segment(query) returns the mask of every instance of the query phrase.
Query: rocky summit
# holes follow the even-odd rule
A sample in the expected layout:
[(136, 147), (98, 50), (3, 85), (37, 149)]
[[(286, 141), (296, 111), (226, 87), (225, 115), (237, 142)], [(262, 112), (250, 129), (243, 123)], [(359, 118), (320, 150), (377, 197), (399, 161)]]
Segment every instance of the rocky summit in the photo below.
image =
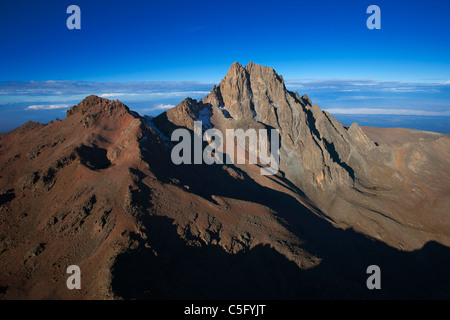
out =
[[(154, 118), (139, 115), (120, 102), (90, 96), (68, 110), (66, 119), (45, 124), (30, 122), (0, 137), (0, 299), (331, 299), (450, 298), (450, 214), (450, 135), (397, 128), (386, 129), (343, 125), (304, 95), (287, 90), (282, 76), (273, 69), (250, 62), (246, 67), (234, 62), (220, 83), (202, 101), (187, 98), (171, 109)], [(261, 176), (258, 164), (173, 164), (171, 151), (176, 143), (171, 138), (175, 129), (185, 129), (193, 134), (195, 121), (202, 121), (202, 130), (275, 129), (279, 132), (279, 171), (273, 176)], [(69, 265), (79, 265), (82, 276), (81, 290), (69, 290), (66, 284)], [(367, 267), (378, 265), (382, 276), (382, 289), (370, 290), (367, 286)]]

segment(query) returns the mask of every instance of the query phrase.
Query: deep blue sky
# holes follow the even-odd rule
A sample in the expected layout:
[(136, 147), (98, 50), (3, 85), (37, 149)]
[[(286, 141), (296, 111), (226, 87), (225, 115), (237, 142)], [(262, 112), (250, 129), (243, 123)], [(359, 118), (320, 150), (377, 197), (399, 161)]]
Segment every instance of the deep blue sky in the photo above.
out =
[[(383, 110), (400, 108), (399, 115), (426, 113), (441, 123), (440, 132), (450, 132), (450, 92), (450, 1), (438, 0), (416, 1), (384, 0), (234, 1), (135, 1), (106, 1), (64, 0), (42, 1), (2, 0), (0, 6), (0, 132), (6, 131), (29, 120), (44, 121), (64, 116), (64, 110), (91, 93), (125, 101), (133, 110), (154, 115), (188, 96), (200, 98), (225, 75), (230, 65), (236, 60), (245, 66), (249, 61), (272, 67), (287, 80), (289, 89), (309, 94), (323, 109), (332, 109), (337, 114), (344, 114), (343, 109), (350, 108), (349, 114), (356, 114), (365, 108), (374, 108), (379, 115)], [(81, 30), (68, 30), (66, 8), (74, 3), (81, 8)], [(366, 8), (373, 3), (381, 8), (381, 30), (368, 30)]]
[[(0, 39), (2, 46), (0, 53), (0, 81), (61, 80), (125, 81), (147, 80), (178, 80), (219, 81), (231, 63), (238, 61), (244, 64), (252, 61), (273, 67), (286, 78), (339, 78), (414, 81), (449, 79), (450, 69), (450, 17), (450, 2), (441, 0), (413, 1), (350, 0), (240, 1), (134, 1), (102, 1), (64, 0), (44, 1), (2, 0), (0, 4)], [(373, 3), (379, 5), (382, 12), (382, 30), (369, 30), (366, 26), (366, 8)], [(66, 25), (66, 7), (75, 3), (81, 8), (82, 30), (67, 30)]]

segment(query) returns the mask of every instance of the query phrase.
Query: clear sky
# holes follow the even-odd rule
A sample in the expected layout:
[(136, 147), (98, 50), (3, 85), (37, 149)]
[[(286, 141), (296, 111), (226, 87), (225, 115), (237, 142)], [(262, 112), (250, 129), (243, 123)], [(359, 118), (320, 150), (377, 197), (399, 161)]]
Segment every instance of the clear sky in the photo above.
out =
[[(272, 66), (286, 78), (364, 78), (382, 80), (400, 80), (413, 81), (450, 79), (450, 2), (441, 0), (413, 1), (385, 0), (342, 0), (248, 1), (244, 0), (210, 1), (163, 1), (109, 0), (105, 1), (63, 0), (43, 1), (1, 0), (0, 5), (0, 37), (2, 45), (0, 52), (0, 81), (61, 80), (126, 81), (146, 80), (194, 80), (210, 82), (220, 80), (227, 68), (236, 60), (245, 65), (250, 61)], [(367, 7), (376, 3), (381, 9), (382, 30), (370, 30), (366, 27)], [(81, 30), (68, 30), (66, 8), (75, 3), (81, 8)]]
[[(250, 61), (272, 67), (285, 78), (315, 84), (319, 81), (362, 79), (394, 84), (403, 83), (436, 84), (439, 91), (434, 98), (429, 96), (422, 102), (437, 101), (438, 111), (450, 111), (448, 85), (450, 80), (450, 1), (438, 0), (416, 1), (384, 0), (357, 0), (233, 1), (181, 1), (53, 0), (43, 1), (1, 0), (0, 7), (0, 114), (6, 123), (7, 113), (31, 103), (45, 103), (49, 105), (73, 104), (79, 96), (63, 97), (64, 90), (54, 91), (51, 96), (31, 98), (33, 91), (29, 89), (31, 81), (41, 94), (48, 81), (60, 81), (61, 88), (79, 88), (90, 82), (98, 83), (129, 82), (194, 81), (199, 83), (199, 89), (191, 88), (184, 91), (196, 91), (199, 98), (210, 84), (219, 82), (234, 61), (245, 65)], [(74, 4), (81, 8), (81, 30), (70, 30), (66, 27), (67, 7)], [(381, 8), (381, 30), (370, 30), (366, 27), (367, 7), (374, 4)], [(153, 107), (176, 104), (175, 100), (161, 96), (160, 101), (152, 96), (151, 103)], [(325, 101), (330, 97), (328, 90), (326, 96), (318, 94), (317, 99)], [(346, 106), (333, 104), (327, 107), (338, 109)], [(389, 106), (375, 105), (380, 109), (393, 107), (392, 100)], [(367, 106), (352, 104), (353, 109)], [(109, 91), (98, 92), (108, 95)]]

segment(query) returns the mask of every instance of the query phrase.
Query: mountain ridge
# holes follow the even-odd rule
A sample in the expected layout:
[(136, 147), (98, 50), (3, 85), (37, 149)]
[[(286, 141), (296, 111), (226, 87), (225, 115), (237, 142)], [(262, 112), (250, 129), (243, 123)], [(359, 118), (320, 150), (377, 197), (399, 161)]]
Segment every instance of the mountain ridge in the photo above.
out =
[[(251, 62), (245, 67), (235, 62), (224, 78), (202, 101), (187, 98), (155, 118), (141, 117), (122, 103), (91, 95), (67, 111), (67, 118), (44, 125), (30, 122), (0, 137), (0, 276), (1, 298), (89, 299), (178, 298), (279, 298), (399, 298), (406, 292), (411, 297), (448, 297), (447, 286), (450, 282), (446, 269), (450, 256), (448, 177), (449, 136), (419, 134), (415, 131), (403, 130), (396, 140), (391, 137), (393, 131), (342, 125), (308, 98), (286, 90), (283, 78), (272, 69)], [(192, 132), (196, 120), (204, 120), (203, 129), (274, 128), (280, 131), (280, 172), (273, 176), (261, 176), (256, 165), (174, 165), (169, 153), (174, 144), (169, 137), (175, 128), (184, 128)], [(365, 285), (365, 267), (378, 262), (389, 289), (377, 293), (368, 291)], [(69, 291), (65, 285), (65, 268), (72, 264), (80, 265), (84, 288), (80, 291)], [(240, 293), (227, 288), (230, 282), (241, 289)]]
[[(375, 212), (391, 211), (385, 216), (395, 217), (394, 220), (410, 220), (411, 206), (400, 199), (398, 205), (391, 208), (385, 208), (385, 202), (378, 199), (388, 197), (392, 190), (399, 189), (408, 194), (410, 188), (404, 188), (404, 181), (408, 180), (398, 168), (399, 164), (397, 152), (384, 143), (372, 141), (356, 123), (348, 127), (343, 126), (327, 112), (314, 105), (309, 97), (288, 91), (274, 69), (257, 65), (251, 62), (246, 68), (235, 62), (220, 83), (196, 106), (196, 101), (190, 100), (190, 110), (211, 105), (211, 117), (212, 127), (224, 130), (228, 128), (235, 129), (241, 126), (257, 128), (259, 124), (278, 129), (281, 135), (280, 164), (280, 171), (300, 189), (322, 210), (345, 225), (354, 225), (358, 219), (366, 220), (362, 232), (375, 236), (381, 231), (373, 229), (373, 217)], [(180, 105), (156, 117), (155, 123), (164, 122), (160, 119), (167, 117), (172, 124), (185, 126), (185, 123), (177, 122), (176, 118), (194, 120), (189, 114), (179, 109)], [(377, 225), (382, 225), (381, 229), (398, 228), (391, 225), (390, 219), (375, 220)], [(445, 204), (438, 209), (442, 218), (445, 213)], [(364, 204), (353, 200), (361, 198), (360, 194), (364, 195)], [(392, 239), (390, 245), (398, 245), (399, 239)], [(408, 237), (424, 237), (419, 230), (416, 234)], [(447, 161), (440, 159), (444, 168), (448, 165)], [(334, 214), (349, 211), (345, 216)], [(407, 206), (405, 210), (398, 210), (399, 206)], [(401, 197), (410, 199), (406, 194)], [(445, 193), (446, 187), (439, 193)]]

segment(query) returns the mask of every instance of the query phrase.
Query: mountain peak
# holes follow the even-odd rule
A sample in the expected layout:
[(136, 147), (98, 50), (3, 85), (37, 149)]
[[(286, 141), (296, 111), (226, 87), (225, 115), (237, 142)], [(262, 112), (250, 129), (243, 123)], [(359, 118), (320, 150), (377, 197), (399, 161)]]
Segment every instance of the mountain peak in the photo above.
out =
[(279, 76), (275, 71), (273, 68), (269, 67), (254, 63), (255, 62), (250, 61), (244, 69), (250, 74), (253, 73), (263, 73), (267, 76)]
[[(234, 62), (226, 76), (202, 102), (188, 98), (155, 118), (139, 117), (122, 103), (91, 95), (66, 112), (69, 117), (46, 125), (30, 122), (0, 137), (0, 299), (156, 299), (167, 298), (196, 299), (203, 297), (223, 299), (237, 299), (304, 298), (379, 298), (367, 289), (361, 275), (370, 264), (389, 265), (385, 278), (390, 284), (383, 289), (382, 296), (395, 298), (448, 297), (450, 254), (448, 207), (450, 137), (403, 129), (347, 127), (312, 103), (308, 96), (290, 92), (274, 69), (250, 62), (246, 67)], [(202, 121), (203, 129), (214, 128), (226, 135), (211, 138), (180, 135), (178, 152), (194, 159), (194, 165), (174, 163), (175, 139), (169, 136), (177, 129), (193, 130), (196, 119)], [(247, 161), (247, 155), (256, 154), (257, 158), (267, 152), (279, 154), (279, 173), (269, 177), (258, 175), (258, 168)], [(81, 290), (67, 290), (66, 268), (70, 264), (81, 266), (83, 286)], [(251, 134), (227, 140), (227, 129), (256, 130), (259, 147), (251, 148)], [(225, 162), (197, 164), (195, 158), (213, 152)], [(262, 150), (261, 145), (266, 140), (278, 139), (279, 147)], [(246, 163), (233, 163), (234, 155), (242, 149)], [(255, 284), (254, 279), (264, 278), (270, 271), (272, 281)], [(274, 129), (278, 129), (280, 135), (261, 135)], [(246, 282), (249, 268), (255, 274)], [(227, 153), (230, 145), (234, 154)]]
[[(245, 67), (236, 62), (230, 68), (227, 74), (217, 87), (215, 87), (203, 101), (221, 109), (222, 113), (227, 112), (235, 121), (226, 122), (231, 126), (239, 126), (239, 120), (245, 120), (248, 124), (253, 121), (279, 130), (281, 139), (281, 149), (287, 156), (281, 156), (281, 166), (285, 171), (286, 176), (315, 200), (324, 203), (317, 190), (325, 191), (340, 187), (344, 188), (351, 187), (356, 179), (367, 180), (362, 172), (368, 167), (363, 155), (372, 150), (372, 145), (362, 132), (354, 126), (349, 132), (337, 121), (330, 115), (325, 113), (305, 94), (301, 96), (286, 89), (283, 78), (274, 69), (251, 62)], [(297, 166), (291, 166), (292, 161), (301, 163)], [(323, 167), (331, 169), (323, 172)]]
[(103, 113), (109, 115), (115, 114), (116, 115), (124, 115), (128, 113), (131, 114), (130, 109), (120, 101), (118, 100), (115, 101), (99, 97), (95, 95), (90, 95), (84, 99), (78, 104), (67, 110), (67, 118), (75, 114), (88, 115), (95, 115)]
[(230, 67), (225, 78), (228, 77), (232, 77), (242, 73), (244, 71), (244, 67), (238, 62), (234, 62)]
[(255, 65), (256, 64), (252, 61), (250, 61), (247, 66), (247, 67), (251, 67)]
[(238, 62), (234, 62), (230, 67), (225, 78), (239, 75), (242, 76), (249, 75), (253, 73), (262, 73), (266, 76), (274, 76), (278, 77), (282, 79), (282, 77), (276, 73), (274, 69), (269, 67), (263, 66), (259, 64), (257, 64), (252, 61), (250, 61), (245, 67)]
[(242, 119), (262, 119), (258, 116), (262, 113), (264, 118), (268, 111), (271, 118), (275, 118), (273, 109), (275, 108), (274, 102), (281, 104), (286, 104), (285, 97), (287, 91), (285, 87), (283, 78), (276, 73), (274, 69), (254, 63), (251, 60), (244, 68), (240, 63), (234, 62), (229, 69), (228, 72), (217, 87), (214, 87), (210, 94), (205, 99), (205, 103), (209, 103), (214, 106), (227, 110), (233, 118)]

